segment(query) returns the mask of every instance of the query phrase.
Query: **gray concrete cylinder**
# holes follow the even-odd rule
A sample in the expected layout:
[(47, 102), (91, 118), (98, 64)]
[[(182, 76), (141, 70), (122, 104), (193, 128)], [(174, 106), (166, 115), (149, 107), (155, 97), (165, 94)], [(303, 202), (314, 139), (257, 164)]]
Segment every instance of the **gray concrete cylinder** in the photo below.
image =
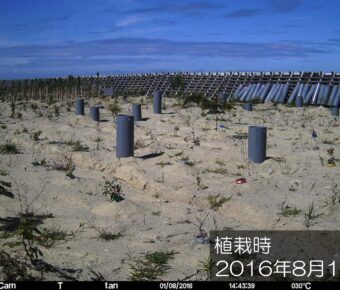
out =
[(252, 111), (253, 109), (253, 104), (251, 103), (245, 103), (243, 107), (244, 109), (244, 110), (248, 111)]
[(93, 121), (100, 122), (100, 114), (99, 107), (97, 106), (94, 106), (90, 107), (90, 115)]
[(301, 96), (297, 96), (295, 102), (296, 107), (298, 108), (303, 107), (303, 97)]
[(162, 112), (162, 92), (158, 90), (154, 92), (154, 94), (153, 109), (155, 114), (161, 114)]
[(226, 94), (222, 92), (218, 94), (217, 99), (218, 103), (223, 104), (225, 104), (227, 101), (227, 94)]
[(339, 107), (332, 107), (331, 110), (331, 115), (335, 117), (339, 117)]
[(134, 117), (130, 115), (118, 115), (117, 117), (116, 150), (116, 157), (119, 158), (129, 157), (134, 156)]
[(132, 103), (132, 114), (134, 117), (134, 121), (140, 121), (142, 120), (141, 105), (141, 104), (134, 103), (133, 105)]
[(267, 129), (266, 127), (258, 126), (250, 126), (248, 130), (248, 159), (253, 162), (256, 163), (261, 163), (265, 161), (266, 157), (266, 151), (267, 133)]
[(84, 115), (84, 99), (80, 98), (79, 97), (76, 101), (75, 108), (76, 106), (76, 115)]

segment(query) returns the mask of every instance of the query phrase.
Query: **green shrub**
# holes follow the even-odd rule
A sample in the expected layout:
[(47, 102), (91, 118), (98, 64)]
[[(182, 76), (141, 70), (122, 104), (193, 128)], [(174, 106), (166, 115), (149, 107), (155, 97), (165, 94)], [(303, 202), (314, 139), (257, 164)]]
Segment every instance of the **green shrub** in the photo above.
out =
[(16, 144), (14, 143), (8, 143), (4, 144), (1, 144), (0, 147), (0, 154), (21, 154), (21, 153)]
[(182, 76), (180, 75), (176, 75), (170, 78), (170, 84), (172, 89), (178, 89), (183, 90), (185, 85), (185, 82)]
[(104, 196), (109, 197), (112, 202), (114, 201), (119, 202), (123, 200), (124, 200), (124, 195), (126, 194), (123, 194), (121, 185), (117, 183), (116, 179), (111, 180), (111, 181), (105, 178), (104, 179), (103, 191), (102, 193)]

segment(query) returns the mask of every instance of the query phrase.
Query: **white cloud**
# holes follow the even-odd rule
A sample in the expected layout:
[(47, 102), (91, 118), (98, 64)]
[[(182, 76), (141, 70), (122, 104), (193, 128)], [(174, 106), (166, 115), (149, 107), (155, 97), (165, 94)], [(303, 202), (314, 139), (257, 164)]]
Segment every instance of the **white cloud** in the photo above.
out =
[(13, 57), (0, 57), (0, 66), (8, 66), (23, 65), (31, 63), (29, 62), (31, 61), (27, 58)]
[(131, 15), (120, 21), (116, 23), (116, 26), (119, 27), (127, 27), (132, 25), (136, 23), (142, 22), (146, 20), (145, 18), (138, 15)]

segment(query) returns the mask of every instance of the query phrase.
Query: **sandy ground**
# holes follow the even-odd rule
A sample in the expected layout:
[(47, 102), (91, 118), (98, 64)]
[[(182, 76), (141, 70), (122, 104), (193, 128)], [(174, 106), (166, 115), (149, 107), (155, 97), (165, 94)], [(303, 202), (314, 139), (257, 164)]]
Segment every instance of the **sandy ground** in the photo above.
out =
[[(45, 261), (57, 267), (77, 270), (71, 276), (80, 280), (89, 280), (94, 276), (90, 269), (102, 274), (106, 280), (128, 280), (130, 276), (129, 261), (132, 256), (139, 257), (148, 252), (173, 250), (177, 252), (169, 262), (170, 270), (160, 279), (203, 279), (200, 262), (209, 256), (209, 246), (198, 239), (200, 223), (205, 232), (215, 229), (303, 230), (307, 228), (314, 230), (336, 230), (340, 224), (339, 181), (340, 135), (339, 122), (332, 118), (328, 109), (323, 107), (293, 108), (281, 105), (265, 104), (256, 105), (253, 112), (245, 112), (240, 105), (224, 116), (216, 132), (214, 116), (202, 116), (199, 108), (180, 109), (176, 100), (166, 99), (164, 114), (156, 115), (152, 113), (152, 103), (145, 97), (120, 99), (123, 113), (130, 113), (131, 103), (143, 100), (142, 113), (148, 120), (135, 123), (135, 157), (118, 160), (115, 156), (116, 128), (111, 112), (106, 109), (111, 100), (102, 100), (101, 118), (106, 121), (98, 124), (90, 119), (87, 105), (85, 117), (76, 117), (73, 105), (68, 113), (64, 102), (52, 105), (50, 118), (47, 104), (37, 103), (42, 115), (34, 112), (27, 103), (26, 111), (22, 105), (16, 104), (16, 111), (22, 113), (22, 119), (10, 117), (11, 111), (9, 103), (0, 103), (1, 145), (7, 142), (16, 143), (23, 154), (12, 155), (0, 154), (0, 169), (9, 174), (0, 177), (1, 181), (11, 182), (14, 199), (0, 194), (0, 218), (12, 217), (18, 214), (20, 207), (32, 202), (30, 209), (37, 214), (52, 214), (54, 218), (44, 220), (44, 227), (56, 225), (67, 231), (76, 231), (75, 236), (69, 241), (57, 244), (51, 248), (41, 248)], [(251, 164), (247, 158), (247, 141), (244, 137), (250, 125), (265, 125), (268, 129), (267, 160), (261, 164)], [(66, 177), (65, 172), (54, 170), (47, 166), (33, 166), (31, 162), (45, 159), (48, 165), (54, 164), (63, 154), (71, 157), (75, 165), (74, 180)], [(112, 202), (102, 194), (103, 177), (110, 179), (116, 176), (126, 198), (120, 202)], [(209, 209), (208, 195), (219, 195), (229, 199), (216, 211)], [(98, 229), (103, 229), (122, 234), (120, 238), (110, 241), (100, 240), (94, 226)], [(79, 140), (90, 148), (88, 152), (73, 152), (71, 147), (62, 142)], [(315, 217), (308, 226), (305, 214), (313, 204)], [(335, 166), (328, 166), (326, 161), (332, 157), (326, 151), (334, 147)], [(0, 242), (6, 251), (14, 253), (20, 251), (6, 246), (7, 238), (1, 238)], [(32, 131), (43, 131), (37, 140), (31, 139)], [(285, 210), (296, 208), (298, 214), (284, 215)], [(235, 180), (241, 177), (247, 178), (246, 184), (236, 184)], [(48, 273), (46, 279), (60, 279), (55, 273)], [(60, 116), (55, 116), (53, 106), (59, 106)], [(313, 130), (317, 131), (316, 143), (311, 136)], [(144, 158), (153, 153), (161, 153), (151, 158)], [(94, 140), (99, 136), (102, 140), (98, 145)]]

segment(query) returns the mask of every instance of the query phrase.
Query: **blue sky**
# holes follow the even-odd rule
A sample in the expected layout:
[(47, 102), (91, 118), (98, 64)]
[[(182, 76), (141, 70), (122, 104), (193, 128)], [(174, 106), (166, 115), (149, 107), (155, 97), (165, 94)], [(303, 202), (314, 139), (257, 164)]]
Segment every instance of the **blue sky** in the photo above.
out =
[(101, 75), (119, 73), (133, 73), (169, 71), (339, 71), (340, 59), (340, 0), (209, 0), (186, 0), (178, 1), (152, 0), (146, 1), (126, 0), (0, 0), (0, 79), (6, 79), (79, 75), (95, 75), (98, 71)]

